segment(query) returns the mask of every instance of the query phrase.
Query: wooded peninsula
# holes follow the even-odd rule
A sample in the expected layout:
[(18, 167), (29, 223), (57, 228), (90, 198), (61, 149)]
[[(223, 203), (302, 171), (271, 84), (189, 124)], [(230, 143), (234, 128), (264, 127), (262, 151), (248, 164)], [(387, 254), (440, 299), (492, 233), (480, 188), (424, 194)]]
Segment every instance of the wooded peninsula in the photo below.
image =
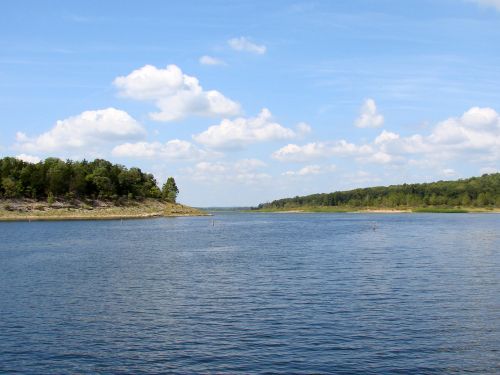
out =
[(327, 212), (362, 211), (390, 211), (394, 210), (401, 211), (424, 212), (467, 212), (498, 211), (500, 207), (500, 172), (456, 181), (441, 181), (429, 183), (395, 185), (387, 186), (382, 186), (318, 194), (281, 199), (266, 203), (259, 204), (254, 210), (265, 211), (294, 211)]
[(179, 190), (173, 177), (169, 177), (161, 189), (152, 174), (142, 172), (139, 168), (130, 168), (101, 159), (90, 161), (76, 161), (48, 158), (37, 163), (30, 163), (11, 157), (0, 158), (0, 220), (33, 219), (103, 219), (169, 216), (204, 215), (202, 211), (176, 203)]

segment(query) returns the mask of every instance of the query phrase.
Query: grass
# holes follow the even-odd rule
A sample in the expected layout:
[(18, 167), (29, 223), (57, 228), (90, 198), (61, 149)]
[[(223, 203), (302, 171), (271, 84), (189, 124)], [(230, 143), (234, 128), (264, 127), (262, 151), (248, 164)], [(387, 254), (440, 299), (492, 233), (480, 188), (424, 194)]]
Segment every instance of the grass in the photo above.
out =
[(421, 208), (417, 208), (412, 210), (412, 212), (421, 213), (467, 213), (471, 212), (470, 210), (461, 208), (450, 208), (430, 207), (423, 207)]

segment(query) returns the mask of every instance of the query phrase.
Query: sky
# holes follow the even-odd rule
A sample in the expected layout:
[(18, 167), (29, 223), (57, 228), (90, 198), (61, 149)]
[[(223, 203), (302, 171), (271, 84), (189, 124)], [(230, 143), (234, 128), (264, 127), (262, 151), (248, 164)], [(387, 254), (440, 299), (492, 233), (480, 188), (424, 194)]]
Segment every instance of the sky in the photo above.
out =
[(102, 158), (154, 174), (160, 184), (173, 175), (180, 189), (179, 202), (195, 206), (252, 206), (279, 198), (371, 186), (459, 179), (500, 170), (500, 0), (465, 0), (233, 1), (8, 1), (0, 2), (0, 157), (11, 156), (33, 163), (50, 156), (76, 160)]

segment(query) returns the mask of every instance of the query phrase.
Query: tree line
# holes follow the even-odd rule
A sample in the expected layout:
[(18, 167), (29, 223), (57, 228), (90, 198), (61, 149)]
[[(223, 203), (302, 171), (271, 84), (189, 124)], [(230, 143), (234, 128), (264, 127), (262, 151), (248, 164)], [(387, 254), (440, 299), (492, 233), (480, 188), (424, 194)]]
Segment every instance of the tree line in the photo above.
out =
[(152, 174), (142, 172), (140, 168), (130, 168), (101, 159), (90, 161), (85, 160), (81, 161), (63, 160), (56, 158), (48, 158), (38, 163), (30, 163), (11, 157), (0, 158), (0, 198), (13, 198), (54, 199), (54, 197), (68, 198), (101, 199), (118, 199), (122, 198), (133, 199), (151, 198), (162, 199), (175, 203), (179, 191), (173, 177), (169, 177), (161, 190)]
[(342, 191), (281, 199), (258, 205), (258, 209), (267, 208), (282, 209), (306, 206), (373, 207), (381, 208), (410, 207), (440, 207), (500, 207), (500, 172), (456, 181), (442, 181), (430, 183), (395, 185), (356, 189), (348, 191)]

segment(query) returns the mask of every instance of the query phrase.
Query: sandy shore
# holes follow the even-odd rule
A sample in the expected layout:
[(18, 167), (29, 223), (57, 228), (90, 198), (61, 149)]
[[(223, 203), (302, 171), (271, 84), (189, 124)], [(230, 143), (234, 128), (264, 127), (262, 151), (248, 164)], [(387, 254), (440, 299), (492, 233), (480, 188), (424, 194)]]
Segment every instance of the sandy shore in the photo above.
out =
[[(276, 213), (284, 214), (293, 213), (308, 213), (308, 211), (300, 210), (288, 210), (286, 211), (277, 211), (273, 213)], [(270, 212), (272, 213), (274, 212)]]
[(31, 222), (32, 221), (83, 221), (87, 220), (88, 221), (92, 220), (96, 221), (107, 220), (121, 220), (144, 219), (152, 218), (171, 217), (205, 216), (210, 216), (212, 215), (203, 213), (197, 214), (166, 214), (158, 213), (156, 214), (128, 215), (97, 215), (93, 216), (77, 215), (32, 216), (21, 215), (5, 217), (0, 217), (0, 222), (25, 221)]
[(400, 210), (380, 209), (365, 209), (367, 210), (362, 210), (352, 211), (352, 213), (395, 213), (410, 213), (414, 211), (408, 210)]
[(326, 210), (322, 211), (306, 210), (297, 210), (275, 211), (260, 211), (256, 210), (255, 212), (269, 213), (284, 214), (292, 214), (296, 213), (300, 214), (313, 213), (411, 213), (411, 210), (389, 210), (385, 209), (377, 210), (371, 209), (369, 210), (363, 210), (341, 211), (333, 211), (335, 210), (330, 211)]
[(308, 207), (310, 208), (299, 209), (283, 210), (275, 209), (277, 210), (268, 209), (248, 211), (248, 212), (261, 213), (291, 214), (296, 213), (341, 213), (364, 214), (390, 214), (413, 213), (475, 213), (496, 214), (500, 213), (500, 209), (496, 208), (492, 208), (488, 209), (472, 207), (456, 208), (428, 208), (386, 209), (369, 208), (363, 209), (357, 209), (353, 208), (349, 209), (317, 207)]
[(81, 202), (72, 202), (71, 204), (66, 202), (57, 202), (50, 205), (44, 202), (24, 199), (25, 200), (0, 200), (0, 221), (48, 221), (71, 220), (115, 220), (142, 219), (164, 217), (205, 216), (210, 216), (207, 212), (179, 204), (175, 204), (149, 199), (140, 202), (134, 201), (122, 206), (117, 206), (107, 202), (97, 201), (90, 204)]

